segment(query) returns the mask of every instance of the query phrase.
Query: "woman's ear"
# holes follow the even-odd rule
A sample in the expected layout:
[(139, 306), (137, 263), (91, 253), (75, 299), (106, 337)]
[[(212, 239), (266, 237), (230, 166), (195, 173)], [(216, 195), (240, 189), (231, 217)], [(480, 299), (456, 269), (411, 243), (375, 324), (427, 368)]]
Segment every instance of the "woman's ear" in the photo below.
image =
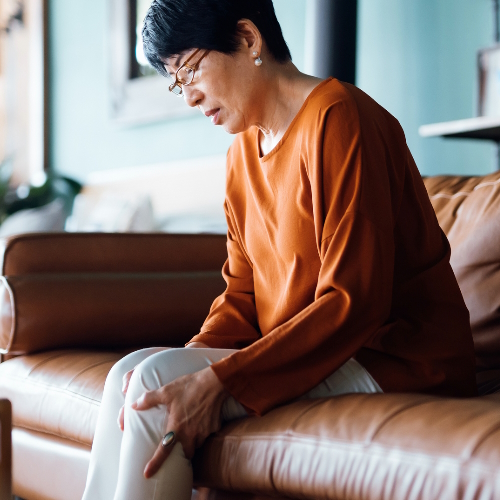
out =
[(241, 19), (237, 24), (238, 35), (240, 36), (244, 49), (248, 51), (252, 55), (255, 51), (260, 55), (262, 48), (262, 36), (260, 32), (253, 22), (247, 19)]

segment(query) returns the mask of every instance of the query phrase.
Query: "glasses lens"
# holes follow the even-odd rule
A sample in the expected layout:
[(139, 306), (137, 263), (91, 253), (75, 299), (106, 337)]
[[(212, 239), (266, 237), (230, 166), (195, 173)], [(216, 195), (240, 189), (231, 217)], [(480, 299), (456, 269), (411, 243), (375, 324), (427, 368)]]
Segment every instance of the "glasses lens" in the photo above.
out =
[(188, 67), (183, 67), (178, 71), (177, 76), (178, 80), (184, 85), (188, 85), (193, 81), (194, 75), (194, 71), (192, 68)]
[(169, 88), (170, 92), (171, 92), (175, 95), (180, 97), (181, 95), (182, 97), (182, 88), (180, 87), (181, 86), (177, 84), (175, 85), (170, 85)]

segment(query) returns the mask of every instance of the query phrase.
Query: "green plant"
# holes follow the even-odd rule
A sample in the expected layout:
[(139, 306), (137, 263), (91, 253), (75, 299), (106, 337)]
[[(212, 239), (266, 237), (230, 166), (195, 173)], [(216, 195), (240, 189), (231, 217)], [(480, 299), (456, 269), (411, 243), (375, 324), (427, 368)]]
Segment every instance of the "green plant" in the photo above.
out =
[(82, 185), (76, 181), (67, 177), (51, 173), (41, 174), (37, 180), (39, 182), (28, 184), (12, 185), (11, 181), (13, 164), (11, 159), (8, 158), (0, 164), (0, 223), (4, 221), (8, 216), (20, 210), (40, 207), (47, 204), (56, 199), (62, 199), (67, 213), (71, 212), (73, 202), (76, 195), (80, 192)]

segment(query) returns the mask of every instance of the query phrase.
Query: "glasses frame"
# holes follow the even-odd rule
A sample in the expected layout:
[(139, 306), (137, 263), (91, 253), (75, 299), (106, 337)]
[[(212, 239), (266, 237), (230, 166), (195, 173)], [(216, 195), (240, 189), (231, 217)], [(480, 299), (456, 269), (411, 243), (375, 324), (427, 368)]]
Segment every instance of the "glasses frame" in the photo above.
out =
[[(169, 91), (178, 97), (183, 97), (183, 86), (187, 86), (191, 85), (194, 79), (196, 70), (197, 70), (201, 62), (206, 56), (210, 51), (209, 49), (205, 50), (204, 54), (200, 58), (194, 65), (187, 64), (203, 49), (197, 49), (175, 72), (175, 81), (169, 85)], [(193, 72), (193, 77), (189, 83), (184, 84), (178, 79), (178, 75), (179, 71), (184, 68), (190, 68)], [(174, 93), (174, 87), (178, 87), (180, 91), (179, 93)]]

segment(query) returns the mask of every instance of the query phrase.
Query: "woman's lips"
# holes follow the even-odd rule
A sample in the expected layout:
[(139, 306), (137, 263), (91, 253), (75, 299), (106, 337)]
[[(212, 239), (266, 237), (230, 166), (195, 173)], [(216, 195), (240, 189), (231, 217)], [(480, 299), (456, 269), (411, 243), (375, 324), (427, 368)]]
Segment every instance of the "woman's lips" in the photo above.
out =
[(213, 109), (205, 113), (206, 116), (211, 118), (213, 124), (216, 125), (218, 124), (218, 120), (220, 111), (220, 108), (216, 109)]

